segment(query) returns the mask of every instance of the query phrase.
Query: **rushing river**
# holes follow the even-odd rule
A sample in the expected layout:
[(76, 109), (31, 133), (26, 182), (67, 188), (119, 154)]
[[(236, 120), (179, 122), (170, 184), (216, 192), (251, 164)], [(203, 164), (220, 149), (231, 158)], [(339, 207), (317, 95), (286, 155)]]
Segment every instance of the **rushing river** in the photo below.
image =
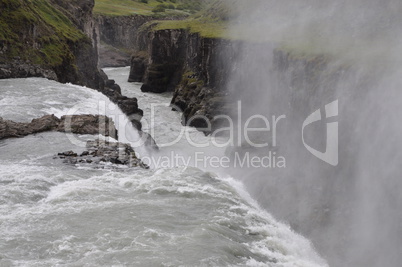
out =
[[(172, 162), (167, 166), (152, 165), (151, 170), (120, 168), (108, 168), (96, 169), (86, 166), (70, 166), (53, 157), (59, 152), (69, 150), (80, 151), (85, 149), (73, 140), (93, 140), (96, 136), (68, 136), (63, 133), (51, 132), (0, 141), (0, 266), (327, 266), (324, 260), (319, 257), (308, 240), (292, 231), (287, 225), (277, 222), (270, 214), (263, 210), (247, 195), (240, 182), (236, 181), (221, 171), (213, 171)], [(94, 90), (68, 84), (61, 84), (41, 78), (0, 80), (0, 117), (16, 121), (26, 122), (46, 114), (54, 114), (59, 117), (72, 112), (77, 113), (106, 114), (115, 119), (120, 118), (119, 141), (129, 142), (137, 133), (126, 121), (120, 110), (104, 96)], [(209, 142), (209, 138), (191, 128), (182, 128), (179, 115), (168, 107), (171, 95), (142, 94), (138, 85), (126, 83), (128, 68), (106, 69), (107, 74), (121, 86), (124, 95), (138, 97), (140, 107), (145, 111), (144, 130), (153, 132), (157, 143), (166, 144), (176, 139), (180, 132), (185, 132), (194, 140)], [(191, 155), (195, 149), (183, 138), (171, 145), (162, 147), (157, 156), (143, 147), (136, 148), (141, 157), (155, 158), (159, 155), (169, 155), (172, 151), (183, 156)], [(211, 154), (222, 153), (221, 149), (206, 147), (203, 151)], [(150, 121), (152, 111), (156, 114), (152, 125)]]

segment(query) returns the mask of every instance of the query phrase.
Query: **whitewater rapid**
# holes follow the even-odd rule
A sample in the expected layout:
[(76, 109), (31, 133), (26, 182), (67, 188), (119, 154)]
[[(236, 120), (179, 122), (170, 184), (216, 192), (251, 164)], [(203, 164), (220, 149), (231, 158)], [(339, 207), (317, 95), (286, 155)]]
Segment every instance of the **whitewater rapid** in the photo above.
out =
[[(154, 166), (151, 170), (120, 168), (95, 169), (84, 166), (70, 166), (52, 158), (59, 152), (69, 150), (80, 151), (84, 149), (79, 142), (73, 144), (71, 138), (63, 133), (52, 132), (33, 135), (18, 139), (0, 140), (0, 266), (327, 266), (324, 260), (319, 257), (308, 240), (292, 231), (287, 225), (278, 222), (268, 213), (260, 208), (245, 191), (241, 183), (222, 172), (175, 164), (165, 167)], [(120, 141), (132, 142), (139, 134), (129, 125), (119, 109), (104, 96), (94, 90), (70, 84), (61, 84), (41, 78), (0, 80), (0, 116), (5, 119), (26, 122), (46, 114), (54, 114), (59, 117), (72, 112), (108, 115), (118, 122)], [(185, 131), (195, 140), (208, 142), (210, 138), (191, 128), (183, 129), (180, 123), (180, 115), (168, 106), (171, 95), (167, 94), (158, 95), (140, 93), (139, 84), (127, 84), (128, 68), (106, 69), (106, 73), (120, 85), (124, 95), (139, 98), (139, 107), (144, 110), (144, 130), (153, 133), (157, 143), (166, 144), (175, 139), (181, 131)], [(135, 149), (141, 157), (156, 157), (174, 152), (186, 157), (194, 153), (194, 148), (183, 138), (171, 145), (162, 147), (158, 155), (142, 146)], [(220, 154), (223, 150), (209, 146), (201, 149), (208, 154)], [(83, 141), (95, 138), (89, 135), (82, 136), (74, 135), (73, 139)], [(153, 125), (151, 121), (152, 104), (156, 107)]]

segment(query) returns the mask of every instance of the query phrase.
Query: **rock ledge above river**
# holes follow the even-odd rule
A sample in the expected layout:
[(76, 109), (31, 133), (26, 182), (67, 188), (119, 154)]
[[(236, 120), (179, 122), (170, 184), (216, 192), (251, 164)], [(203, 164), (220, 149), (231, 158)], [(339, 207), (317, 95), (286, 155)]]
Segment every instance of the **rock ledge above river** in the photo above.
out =
[(52, 114), (53, 115), (46, 115), (40, 118), (34, 119), (28, 123), (16, 122), (9, 120), (5, 120), (0, 117), (0, 139), (13, 138), (26, 136), (32, 134), (49, 131), (55, 131), (79, 134), (100, 134), (117, 139), (117, 131), (113, 121), (108, 117), (100, 115), (66, 115), (59, 118)]

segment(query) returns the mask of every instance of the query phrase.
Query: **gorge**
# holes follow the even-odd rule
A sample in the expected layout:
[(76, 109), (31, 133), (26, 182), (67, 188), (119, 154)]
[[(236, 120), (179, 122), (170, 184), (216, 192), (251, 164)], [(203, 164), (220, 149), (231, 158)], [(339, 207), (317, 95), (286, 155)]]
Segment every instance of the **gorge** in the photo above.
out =
[[(69, 31), (55, 31), (63, 51), (58, 60), (51, 61), (60, 50), (53, 48), (48, 26), (22, 27), (29, 54), (10, 49), (15, 39), (3, 40), (6, 33), (1, 32), (0, 78), (44, 77), (64, 83), (68, 82), (97, 89), (110, 99), (106, 100), (95, 91), (90, 93), (76, 89), (88, 98), (111, 101), (104, 115), (111, 115), (116, 125), (128, 120), (120, 118), (121, 112), (128, 115), (130, 123), (119, 130), (119, 141), (133, 143), (129, 135), (152, 133), (148, 143), (159, 145), (160, 149), (148, 149), (146, 145), (135, 149), (139, 156), (150, 160), (151, 170), (103, 172), (99, 170), (93, 175), (83, 167), (83, 172), (68, 170), (64, 173), (47, 167), (42, 161), (46, 153), (30, 158), (27, 173), (39, 173), (37, 167), (64, 179), (37, 178), (45, 184), (36, 196), (28, 197), (24, 205), (36, 205), (47, 212), (34, 214), (38, 229), (51, 209), (65, 209), (71, 201), (77, 210), (69, 210), (72, 224), (64, 224), (52, 217), (59, 227), (74, 232), (70, 237), (61, 235), (58, 228), (51, 228), (56, 237), (41, 251), (49, 265), (69, 262), (67, 254), (81, 264), (113, 264), (151, 266), (163, 263), (173, 265), (246, 266), (399, 266), (402, 235), (399, 223), (401, 216), (400, 177), (401, 143), (399, 139), (401, 107), (400, 49), (401, 5), (397, 0), (377, 1), (326, 1), (310, 0), (296, 1), (253, 0), (248, 3), (241, 1), (208, 1), (205, 8), (197, 13), (158, 14), (153, 12), (117, 16), (97, 11), (92, 16), (93, 1), (70, 2), (56, 1), (38, 1), (37, 8), (50, 11), (38, 5), (50, 3)], [(260, 158), (272, 154), (287, 160), (285, 169), (269, 166), (213, 167), (211, 163), (198, 169), (193, 159), (198, 151), (207, 157), (230, 158), (245, 155)], [(17, 188), (5, 188), (4, 212), (18, 203), (9, 193), (22, 187), (17, 175), (4, 172), (8, 167), (19, 166), (18, 162), (9, 162), (3, 154), (1, 160), (6, 182)], [(6, 252), (0, 258), (16, 263), (15, 259), (24, 258), (26, 264), (33, 263), (33, 258), (6, 249), (13, 245), (5, 241), (1, 246)], [(24, 235), (41, 236), (10, 223), (29, 216), (14, 213), (8, 225), (20, 234), (17, 244), (25, 244)], [(79, 221), (81, 214), (94, 214), (100, 225), (91, 230), (95, 240), (84, 233), (92, 224)], [(324, 156), (335, 139), (337, 163), (332, 165), (311, 153)], [(235, 127), (235, 145), (221, 148), (212, 144), (227, 142), (224, 128)], [(4, 24), (4, 9), (11, 14), (17, 1), (2, 1), (0, 5)], [(49, 94), (56, 99), (63, 98), (71, 109), (75, 101), (60, 93)], [(19, 146), (10, 139), (0, 145), (9, 151)], [(40, 12), (22, 21), (43, 21), (45, 16)], [(169, 146), (183, 131), (194, 143), (182, 139)], [(0, 116), (19, 121), (4, 107)], [(52, 141), (63, 138), (56, 133), (47, 133)], [(45, 93), (49, 84), (35, 79)], [(12, 93), (5, 89), (0, 96), (0, 102)], [(77, 244), (86, 249), (86, 256), (73, 247)], [(24, 8), (31, 8), (31, 1), (19, 1)], [(76, 220), (82, 223), (83, 229), (72, 229)], [(245, 135), (245, 125), (258, 130)], [(158, 167), (157, 160), (166, 158), (166, 166)], [(97, 65), (104, 67), (131, 67), (104, 69), (111, 81)], [(209, 146), (203, 149), (192, 144), (197, 142)], [(26, 254), (36, 246), (27, 244)], [(168, 250), (171, 241), (178, 250)], [(4, 80), (12, 88), (16, 87), (11, 80)], [(296, 234), (292, 230), (308, 238), (312, 244)], [(108, 248), (116, 261), (108, 259)], [(60, 141), (66, 151), (69, 143)], [(188, 160), (175, 162), (175, 156)], [(269, 144), (257, 148), (251, 144)], [(214, 245), (214, 253), (206, 247)], [(315, 122), (307, 121), (314, 114)], [(97, 109), (88, 109), (96, 115)], [(13, 157), (23, 157), (17, 153)]]

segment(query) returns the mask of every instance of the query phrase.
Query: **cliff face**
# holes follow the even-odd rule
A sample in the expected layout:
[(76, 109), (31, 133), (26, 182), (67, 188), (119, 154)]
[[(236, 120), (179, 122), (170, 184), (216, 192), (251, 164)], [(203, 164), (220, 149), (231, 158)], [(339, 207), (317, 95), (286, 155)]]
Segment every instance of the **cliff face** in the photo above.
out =
[(73, 1), (59, 0), (51, 0), (63, 9), (60, 9), (85, 35), (89, 37), (88, 43), (79, 43), (73, 48), (76, 58), (75, 62), (79, 71), (79, 80), (86, 80), (85, 85), (94, 88), (103, 88), (105, 77), (99, 73), (98, 64), (98, 57), (99, 35), (97, 25), (92, 13), (94, 5), (94, 0), (77, 0)]
[(98, 70), (96, 32), (92, 14), (92, 9), (94, 5), (94, 0), (75, 1), (59, 0), (40, 0), (36, 1), (10, 0), (1, 0), (0, 5), (1, 14), (0, 19), (0, 78), (46, 77), (61, 82), (69, 82), (94, 88), (103, 88), (103, 80)]
[(157, 18), (151, 15), (141, 15), (137, 14), (128, 16), (112, 16), (104, 14), (97, 14), (96, 17), (97, 27), (99, 30), (99, 63), (101, 67), (116, 67), (129, 66), (131, 55), (136, 52), (147, 50), (147, 46), (149, 41), (146, 30), (143, 30), (146, 24), (156, 19), (159, 20), (180, 20), (185, 18), (185, 16), (171, 16), (159, 17)]
[[(200, 128), (204, 128), (208, 126), (202, 116), (211, 120), (215, 115), (228, 113), (225, 103), (226, 86), (227, 78), (234, 67), (229, 63), (235, 61), (238, 42), (232, 42), (221, 39), (205, 38), (196, 33), (190, 33), (186, 30), (179, 29), (175, 30), (168, 30), (150, 31), (138, 36), (139, 48), (144, 50), (136, 53), (131, 60), (131, 68), (129, 81), (136, 82), (143, 82), (142, 91), (159, 93), (169, 91), (175, 91), (171, 104), (174, 109), (182, 111), (184, 115), (183, 123)], [(219, 122), (212, 121), (212, 128), (216, 127)], [(193, 118), (196, 114), (198, 118)], [(208, 129), (203, 131), (210, 132)]]
[(139, 27), (153, 19), (152, 17), (143, 15), (121, 16), (115, 16), (97, 15), (96, 20), (98, 25), (100, 42), (99, 49), (99, 62), (101, 67), (111, 67), (126, 66), (130, 65), (130, 61), (131, 53), (136, 50), (141, 50), (139, 46), (138, 39)]
[(99, 25), (100, 33), (100, 39), (109, 45), (119, 48), (127, 48), (131, 47), (135, 48), (139, 29), (143, 24), (153, 19), (152, 17), (140, 15), (126, 16), (121, 16), (115, 17), (98, 15), (96, 19)]

